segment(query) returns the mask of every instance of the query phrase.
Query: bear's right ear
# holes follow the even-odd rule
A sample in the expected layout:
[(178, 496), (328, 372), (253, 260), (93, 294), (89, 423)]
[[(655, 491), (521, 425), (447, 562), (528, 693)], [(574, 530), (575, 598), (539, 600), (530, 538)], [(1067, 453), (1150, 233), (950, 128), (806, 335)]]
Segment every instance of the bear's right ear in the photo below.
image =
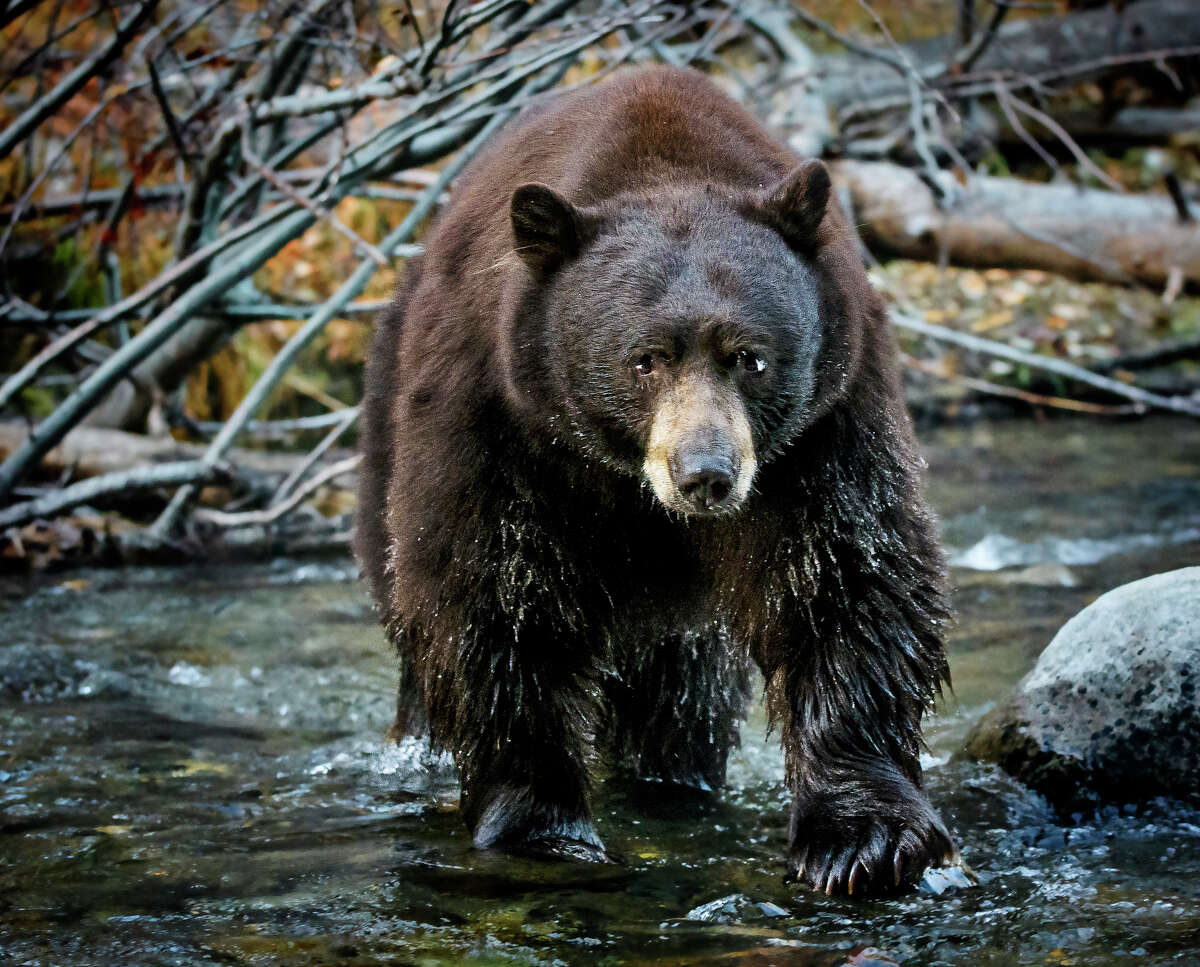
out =
[(564, 262), (578, 255), (591, 231), (590, 220), (567, 200), (547, 186), (539, 183), (529, 183), (516, 188), (511, 199), (511, 220), (516, 254), (532, 269), (539, 274), (552, 271)]
[(811, 160), (801, 164), (774, 186), (762, 193), (757, 200), (757, 207), (768, 223), (779, 232), (793, 248), (803, 250), (816, 248), (818, 229), (827, 209), (831, 191), (830, 175), (825, 165), (820, 160)]

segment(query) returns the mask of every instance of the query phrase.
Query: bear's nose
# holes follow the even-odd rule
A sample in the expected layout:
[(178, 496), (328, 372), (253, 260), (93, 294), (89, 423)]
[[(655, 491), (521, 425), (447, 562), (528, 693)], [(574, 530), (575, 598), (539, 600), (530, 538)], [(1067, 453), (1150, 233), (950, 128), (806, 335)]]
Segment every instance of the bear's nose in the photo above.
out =
[(698, 511), (716, 511), (726, 501), (732, 490), (733, 479), (728, 469), (716, 466), (707, 466), (697, 468), (679, 478), (677, 485), (679, 491)]
[(669, 465), (675, 487), (686, 503), (699, 513), (715, 512), (725, 504), (732, 494), (735, 470), (731, 453), (718, 434), (708, 433), (688, 441), (692, 445), (681, 447)]

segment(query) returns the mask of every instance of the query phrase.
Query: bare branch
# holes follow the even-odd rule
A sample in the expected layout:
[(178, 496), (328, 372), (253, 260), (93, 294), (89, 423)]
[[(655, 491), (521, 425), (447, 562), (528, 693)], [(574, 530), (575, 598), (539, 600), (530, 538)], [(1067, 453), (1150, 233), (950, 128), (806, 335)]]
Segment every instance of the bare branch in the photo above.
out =
[(172, 335), (202, 306), (257, 269), (284, 244), (312, 224), (313, 218), (307, 211), (291, 213), (238, 252), (237, 256), (209, 275), (161, 313), (128, 342), (104, 361), (88, 379), (49, 416), (36, 427), (25, 445), (0, 465), (0, 498), (8, 493), (15, 482), (132, 369)]
[(1074, 140), (1055, 120), (1045, 113), (1018, 98), (1011, 98), (1011, 102), (1017, 110), (1036, 120), (1058, 137), (1076, 159), (1080, 166), (1112, 191), (1124, 194), (1125, 188), (1101, 170), (1091, 161)]
[(73, 70), (49, 92), (41, 97), (0, 134), (0, 159), (4, 158), (34, 130), (52, 115), (93, 77), (101, 71), (118, 56), (157, 5), (158, 0), (143, 0), (119, 25), (107, 44)]
[(1145, 410), (1137, 405), (1110, 405), (1044, 395), (960, 374), (949, 374), (943, 369), (927, 362), (902, 353), (901, 358), (904, 365), (943, 380), (953, 380), (976, 392), (1017, 400), (1036, 406), (1043, 406), (1094, 415), (1113, 416), (1137, 415)]
[(294, 213), (294, 209), (281, 206), (265, 213), (192, 254), (163, 272), (141, 289), (115, 305), (95, 315), (87, 322), (43, 349), (0, 387), (0, 408), (4, 407), (23, 389), (30, 384), (45, 367), (105, 327), (129, 316), (186, 276), (201, 267), (212, 258), (251, 236), (269, 227), (287, 215)]
[(951, 66), (951, 72), (956, 73), (964, 73), (970, 70), (977, 60), (986, 50), (996, 35), (998, 30), (1010, 8), (1008, 4), (998, 3), (993, 6), (993, 11), (986, 26), (972, 37), (969, 43), (956, 54)]
[(359, 414), (359, 407), (354, 407), (337, 412), (338, 421), (304, 460), (284, 480), (276, 490), (271, 502), (273, 504), (285, 498), (297, 484), (343, 434), (353, 426)]
[(1179, 397), (1168, 397), (1129, 385), (1059, 359), (1043, 356), (1015, 348), (1008, 345), (927, 322), (908, 312), (892, 310), (891, 317), (897, 327), (990, 356), (1017, 362), (1034, 369), (1053, 373), (1082, 383), (1134, 402), (1140, 412), (1153, 407), (1200, 418), (1200, 403)]
[(146, 62), (153, 93), (164, 119), (168, 133), (181, 160), (189, 162), (189, 153), (183, 141), (177, 120), (171, 108), (156, 65), (152, 58)]
[(318, 219), (324, 221), (349, 240), (354, 247), (360, 249), (380, 267), (385, 268), (390, 265), (389, 259), (377, 248), (349, 228), (336, 217), (330, 209), (307, 198), (283, 179), (257, 156), (250, 143), (248, 125), (242, 124), (242, 153), (244, 160), (254, 168), (279, 191), (298, 205), (307, 210)]
[(328, 466), (289, 496), (262, 510), (237, 513), (229, 513), (198, 507), (193, 516), (197, 519), (223, 527), (233, 527), (257, 524), (268, 524), (277, 521), (297, 508), (307, 497), (334, 479), (355, 470), (362, 459), (361, 455), (355, 455)]
[[(343, 306), (360, 293), (373, 272), (371, 261), (364, 261), (338, 290), (289, 340), (276, 356), (210, 445), (205, 458), (215, 463), (220, 459), (285, 374), (299, 354), (324, 328)], [(385, 252), (407, 240), (437, 203), (441, 193), (482, 147), (487, 140), (508, 118), (508, 113), (498, 113), (492, 119), (443, 171), (437, 180), (427, 187), (425, 199), (414, 206), (399, 226), (384, 239), (379, 248)], [(154, 528), (159, 534), (169, 534), (174, 530), (181, 514), (193, 495), (193, 489), (185, 486), (178, 491), (170, 504), (155, 523)]]
[(0, 529), (21, 525), (40, 518), (49, 518), (100, 499), (116, 495), (188, 484), (207, 484), (229, 479), (231, 470), (226, 466), (199, 460), (191, 460), (160, 464), (153, 464), (91, 478), (33, 500), (13, 505), (0, 511)]

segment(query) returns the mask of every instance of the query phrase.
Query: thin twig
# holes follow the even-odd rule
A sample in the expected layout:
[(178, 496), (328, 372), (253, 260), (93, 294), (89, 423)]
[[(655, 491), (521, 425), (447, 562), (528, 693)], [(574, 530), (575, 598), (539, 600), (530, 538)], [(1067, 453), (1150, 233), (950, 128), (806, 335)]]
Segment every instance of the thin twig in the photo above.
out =
[(190, 162), (190, 155), (184, 143), (177, 119), (170, 105), (155, 62), (152, 58), (147, 61), (147, 65), (153, 93), (164, 119), (169, 136), (175, 147), (179, 158), (186, 164)]
[(4, 158), (33, 131), (53, 114), (119, 55), (157, 5), (158, 0), (143, 0), (119, 25), (107, 44), (68, 74), (50, 91), (41, 97), (0, 133), (0, 159)]
[(127, 343), (105, 360), (88, 379), (35, 428), (23, 446), (0, 464), (0, 498), (5, 497), (19, 478), (43, 456), (119, 382), (140, 363), (163, 344), (204, 305), (255, 271), (270, 258), (288, 241), (302, 233), (314, 220), (306, 210), (289, 214), (238, 252), (237, 256), (209, 275), (169, 306)]
[(297, 484), (345, 432), (355, 423), (359, 412), (358, 407), (337, 411), (338, 421), (309, 454), (284, 480), (276, 490), (270, 502), (274, 504), (287, 496)]
[[(289, 340), (271, 362), (210, 445), (204, 459), (215, 461), (220, 459), (285, 374), (299, 354), (339, 311), (341, 307), (360, 293), (373, 273), (372, 263), (364, 260), (347, 280)], [(380, 247), (385, 251), (406, 241), (437, 204), (437, 200), (450, 182), (482, 147), (485, 142), (509, 118), (511, 111), (497, 114), (445, 168), (437, 181), (428, 186), (425, 199), (415, 205), (398, 227), (383, 240)], [(165, 536), (173, 532), (185, 508), (194, 496), (194, 488), (183, 486), (152, 527)]]
[(1118, 193), (1125, 193), (1125, 187), (1110, 177), (1091, 161), (1067, 131), (1049, 115), (1018, 98), (1013, 97), (1011, 102), (1016, 109), (1035, 119), (1053, 133), (1073, 155), (1081, 166), (1110, 189)]
[(278, 520), (297, 508), (307, 497), (332, 480), (356, 469), (362, 458), (360, 453), (327, 467), (285, 499), (262, 510), (231, 513), (205, 508), (199, 508), (193, 513), (196, 519), (225, 528), (249, 525), (265, 525)]
[[(357, 407), (312, 416), (275, 420), (250, 420), (243, 429), (243, 433), (263, 439), (282, 439), (289, 438), (300, 432), (325, 429), (337, 425), (344, 420), (348, 412), (357, 412)], [(214, 437), (224, 426), (224, 422), (208, 421), (197, 421), (184, 417), (178, 424), (191, 432)]]
[(162, 272), (139, 290), (115, 305), (94, 315), (90, 320), (43, 349), (0, 387), (0, 408), (4, 407), (23, 389), (30, 384), (45, 367), (105, 327), (131, 315), (163, 292), (217, 255), (258, 232), (267, 229), (287, 215), (295, 213), (290, 206), (280, 206), (265, 213), (200, 249)]
[(298, 205), (306, 209), (318, 219), (324, 221), (349, 240), (354, 247), (359, 249), (374, 261), (376, 265), (382, 268), (388, 268), (391, 262), (378, 248), (363, 238), (343, 223), (330, 209), (307, 198), (282, 178), (259, 158), (250, 144), (248, 125), (242, 124), (242, 152), (244, 160), (279, 191)]
[(1134, 387), (1067, 362), (1029, 352), (998, 342), (926, 322), (907, 312), (892, 310), (891, 317), (897, 327), (918, 333), (938, 341), (952, 343), (970, 350), (1020, 363), (1035, 369), (1054, 373), (1133, 401), (1142, 411), (1151, 407), (1200, 417), (1200, 403), (1179, 397), (1169, 397)]
[(1010, 8), (1008, 4), (998, 3), (994, 5), (992, 14), (984, 29), (976, 33), (975, 37), (966, 46), (956, 53), (952, 61), (951, 71), (955, 73), (962, 73), (970, 70), (979, 57), (983, 54), (994, 38), (1007, 13)]
[(428, 77), (438, 54), (448, 46), (454, 31), (453, 15), (459, 0), (448, 0), (442, 14), (438, 40), (430, 46), (421, 60), (417, 68), (417, 73), (424, 78)]
[(1013, 109), (1011, 96), (1005, 86), (997, 80), (993, 86), (993, 92), (1002, 111), (1011, 128), (1015, 131), (1020, 139), (1039, 156), (1044, 163), (1056, 174), (1061, 174), (1061, 168), (1052, 154), (1035, 138), (1027, 130), (1019, 117)]
[(889, 53), (878, 48), (855, 41), (827, 22), (798, 6), (793, 6), (789, 12), (804, 24), (825, 34), (852, 52), (866, 58), (879, 61), (891, 67), (902, 75), (907, 73), (908, 68), (900, 59)]
[(21, 218), (22, 213), (28, 208), (33, 197), (46, 179), (50, 177), (61, 161), (70, 157), (69, 151), (79, 136), (93, 125), (97, 119), (115, 100), (115, 96), (106, 96), (101, 99), (76, 126), (73, 130), (56, 145), (54, 156), (46, 161), (36, 177), (31, 180), (28, 187), (10, 208), (12, 215), (0, 238), (0, 254), (6, 250), (11, 236)]
[(976, 392), (1018, 400), (1034, 405), (1104, 416), (1122, 416), (1135, 415), (1144, 411), (1136, 405), (1108, 405), (1044, 395), (976, 378), (963, 374), (950, 374), (943, 369), (928, 362), (903, 353), (901, 357), (904, 365), (940, 379), (956, 381)]
[(1137, 371), (1165, 366), (1184, 360), (1200, 360), (1200, 338), (1184, 341), (1172, 342), (1141, 351), (1124, 354), (1097, 363), (1090, 367), (1093, 372), (1102, 373), (1109, 373), (1120, 370)]
[[(48, 311), (40, 309), (17, 297), (0, 304), (0, 321), (9, 326), (23, 326), (42, 329), (56, 323), (83, 323), (93, 320), (110, 310), (98, 309), (71, 309)], [(320, 306), (317, 302), (278, 303), (264, 302), (234, 302), (220, 303), (207, 310), (207, 314), (243, 322), (306, 319)], [(362, 300), (347, 304), (339, 313), (340, 317), (368, 316), (377, 314), (390, 303), (386, 300)], [(396, 247), (392, 252), (392, 258), (410, 258), (422, 253), (424, 246), (417, 244)]]
[(1182, 188), (1178, 175), (1173, 171), (1169, 171), (1164, 176), (1164, 184), (1175, 207), (1180, 222), (1194, 222), (1187, 198)]
[[(958, 77), (928, 73), (923, 78), (926, 83), (936, 84), (939, 96), (946, 100), (960, 100), (989, 95), (997, 82), (1005, 84), (1010, 91), (1025, 89), (1045, 89), (1054, 82), (1085, 77), (1099, 70), (1155, 61), (1165, 58), (1182, 58), (1200, 55), (1200, 45), (1187, 45), (1123, 55), (1111, 55), (1034, 73), (997, 70), (978, 71)], [(860, 100), (841, 109), (839, 118), (844, 125), (852, 118), (879, 114), (905, 108), (909, 105), (908, 93), (890, 93), (866, 100)]]

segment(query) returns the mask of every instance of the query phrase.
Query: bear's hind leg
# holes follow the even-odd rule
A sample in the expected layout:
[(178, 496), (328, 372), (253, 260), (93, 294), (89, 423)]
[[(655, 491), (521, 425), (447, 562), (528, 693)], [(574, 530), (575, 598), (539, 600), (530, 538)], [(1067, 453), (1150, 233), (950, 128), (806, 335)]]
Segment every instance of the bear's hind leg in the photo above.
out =
[(659, 639), (633, 643), (627, 648), (607, 689), (608, 719), (606, 742), (609, 759), (616, 769), (637, 778), (708, 791), (723, 787), (728, 753), (737, 744), (739, 724), (744, 715), (749, 691), (749, 662), (719, 630), (707, 630), (669, 634)]

